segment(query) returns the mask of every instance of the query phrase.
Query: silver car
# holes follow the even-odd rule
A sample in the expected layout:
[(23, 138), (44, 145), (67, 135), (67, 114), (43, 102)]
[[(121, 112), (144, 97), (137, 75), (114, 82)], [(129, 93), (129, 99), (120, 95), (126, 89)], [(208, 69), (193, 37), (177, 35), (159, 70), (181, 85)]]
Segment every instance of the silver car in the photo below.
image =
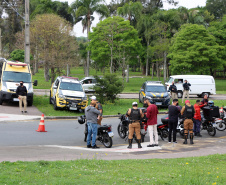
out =
[(85, 92), (92, 92), (96, 91), (93, 89), (96, 84), (96, 79), (93, 77), (86, 77), (81, 80), (79, 81), (81, 82)]

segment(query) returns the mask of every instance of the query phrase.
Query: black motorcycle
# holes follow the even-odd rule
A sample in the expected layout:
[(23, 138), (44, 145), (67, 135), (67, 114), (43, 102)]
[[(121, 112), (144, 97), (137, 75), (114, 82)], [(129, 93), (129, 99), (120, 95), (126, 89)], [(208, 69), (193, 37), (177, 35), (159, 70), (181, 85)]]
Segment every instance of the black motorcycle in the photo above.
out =
[[(114, 135), (114, 133), (112, 131), (112, 126), (110, 125), (101, 125), (98, 129), (97, 135), (97, 139), (95, 139), (99, 141), (107, 148), (111, 148), (113, 144), (113, 142), (112, 138)], [(85, 117), (85, 115), (78, 117), (78, 121), (80, 124), (84, 124), (86, 120)], [(85, 130), (84, 132), (85, 136), (84, 140), (85, 142), (87, 141), (88, 131), (88, 127), (86, 123), (85, 125)], [(91, 139), (92, 141), (92, 138)]]

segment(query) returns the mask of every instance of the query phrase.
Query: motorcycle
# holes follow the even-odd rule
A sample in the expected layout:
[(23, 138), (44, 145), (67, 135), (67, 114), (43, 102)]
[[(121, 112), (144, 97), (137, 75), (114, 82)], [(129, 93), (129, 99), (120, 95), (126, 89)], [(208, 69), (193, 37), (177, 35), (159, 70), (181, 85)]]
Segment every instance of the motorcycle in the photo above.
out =
[[(110, 125), (102, 125), (98, 127), (97, 136), (96, 140), (100, 141), (106, 148), (111, 148), (113, 144), (113, 140), (112, 139), (114, 135), (113, 131), (112, 130), (112, 126)], [(88, 127), (86, 122), (85, 127), (85, 131), (84, 132), (85, 136), (84, 140), (85, 142), (87, 141), (88, 131)], [(85, 115), (79, 117), (84, 120), (83, 121), (79, 121), (81, 119), (78, 119), (78, 122), (81, 124), (84, 124), (81, 122), (84, 122), (85, 124)], [(92, 141), (92, 138), (91, 139)]]
[(216, 127), (216, 129), (220, 131), (224, 131), (226, 128), (226, 116), (225, 115), (226, 107), (222, 108), (221, 106), (220, 113), (220, 117), (215, 119)]

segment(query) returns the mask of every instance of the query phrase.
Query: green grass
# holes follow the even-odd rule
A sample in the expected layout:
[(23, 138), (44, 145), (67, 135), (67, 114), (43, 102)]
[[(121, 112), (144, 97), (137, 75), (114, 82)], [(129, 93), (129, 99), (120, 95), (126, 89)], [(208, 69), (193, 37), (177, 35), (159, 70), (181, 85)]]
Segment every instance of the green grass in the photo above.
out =
[(182, 158), (174, 159), (162, 159), (128, 160), (118, 160), (110, 161), (92, 159), (94, 160), (81, 159), (74, 161), (56, 161), (52, 162), (48, 161), (26, 162), (19, 161), (17, 162), (4, 162), (0, 163), (0, 184), (14, 185), (17, 184), (30, 184), (34, 185), (45, 184), (59, 184), (63, 185), (70, 184), (95, 184), (99, 185), (117, 184), (154, 184), (158, 185), (162, 184), (175, 185), (194, 185), (201, 185), (208, 184), (206, 185), (225, 184), (226, 180), (226, 155), (221, 155), (217, 154), (203, 157)]
[[(77, 116), (85, 114), (77, 111), (59, 110), (54, 110), (52, 104), (49, 104), (49, 96), (39, 96), (35, 95), (34, 98), (34, 102), (33, 104), (43, 113), (47, 116)], [(140, 103), (138, 105), (139, 107), (143, 107), (143, 106), (139, 101), (138, 99), (117, 99), (115, 103), (111, 103), (107, 102), (104, 104), (103, 105), (103, 111), (104, 109), (103, 115), (116, 115), (119, 113), (125, 114), (128, 109), (132, 107), (132, 102), (136, 101), (136, 102)], [(226, 106), (226, 100), (214, 100), (215, 105), (220, 107), (224, 105)], [(162, 111), (166, 113), (167, 109), (159, 108), (159, 111), (162, 112)], [(196, 100), (197, 99), (194, 99), (190, 100), (193, 105), (195, 104)], [(179, 104), (182, 105), (181, 100), (180, 98), (179, 100)]]
[[(141, 74), (143, 73), (139, 72), (130, 72), (129, 74), (131, 78), (129, 79), (129, 83), (126, 83), (125, 81), (125, 88), (123, 92), (124, 93), (138, 93), (143, 83), (144, 82), (148, 80), (157, 81), (159, 80), (155, 77), (153, 79), (149, 76), (147, 77)], [(44, 78), (44, 71), (43, 69), (39, 69), (39, 73), (37, 73), (34, 75), (33, 76), (33, 80), (38, 80), (38, 86), (34, 87), (36, 89), (50, 89), (51, 85), (51, 82), (46, 82)], [(226, 94), (226, 80), (219, 79), (215, 79), (216, 84), (217, 94)], [(71, 68), (71, 73), (70, 75), (74, 77), (79, 77), (77, 78), (82, 79), (85, 75), (82, 67), (77, 67), (79, 68)], [(103, 73), (94, 69), (90, 68), (90, 76), (94, 75), (98, 75), (103, 76)], [(118, 76), (122, 79), (120, 70), (118, 73), (117, 71)], [(160, 81), (164, 82), (163, 81), (163, 78), (161, 76)]]

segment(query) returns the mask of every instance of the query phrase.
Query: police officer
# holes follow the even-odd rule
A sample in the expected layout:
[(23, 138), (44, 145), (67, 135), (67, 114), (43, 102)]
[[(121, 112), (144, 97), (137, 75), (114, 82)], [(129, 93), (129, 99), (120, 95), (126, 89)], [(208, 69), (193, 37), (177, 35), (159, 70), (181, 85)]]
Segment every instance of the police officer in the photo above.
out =
[(137, 102), (133, 102), (132, 105), (132, 109), (129, 109), (126, 114), (130, 119), (131, 123), (129, 125), (129, 138), (128, 136), (129, 146), (127, 148), (131, 149), (132, 147), (133, 136), (134, 132), (136, 133), (136, 137), (138, 141), (138, 148), (142, 148), (141, 143), (140, 126), (140, 119), (144, 117), (144, 115), (141, 109), (138, 109), (137, 105), (138, 106)]
[(177, 88), (175, 84), (174, 83), (173, 81), (171, 86), (170, 84), (170, 86), (169, 89), (171, 93), (171, 96), (172, 100), (179, 98), (177, 96)]
[(181, 115), (183, 115), (185, 119), (184, 122), (184, 139), (185, 139), (183, 143), (183, 144), (187, 144), (188, 135), (188, 131), (189, 131), (190, 137), (190, 144), (194, 144), (193, 139), (193, 119), (195, 112), (195, 110), (193, 106), (191, 105), (189, 100), (186, 100), (185, 102), (185, 106), (183, 107), (181, 111)]
[(183, 92), (182, 102), (183, 104), (184, 100), (186, 96), (188, 100), (189, 98), (189, 92), (191, 84), (186, 80), (185, 79), (185, 83), (183, 85)]

